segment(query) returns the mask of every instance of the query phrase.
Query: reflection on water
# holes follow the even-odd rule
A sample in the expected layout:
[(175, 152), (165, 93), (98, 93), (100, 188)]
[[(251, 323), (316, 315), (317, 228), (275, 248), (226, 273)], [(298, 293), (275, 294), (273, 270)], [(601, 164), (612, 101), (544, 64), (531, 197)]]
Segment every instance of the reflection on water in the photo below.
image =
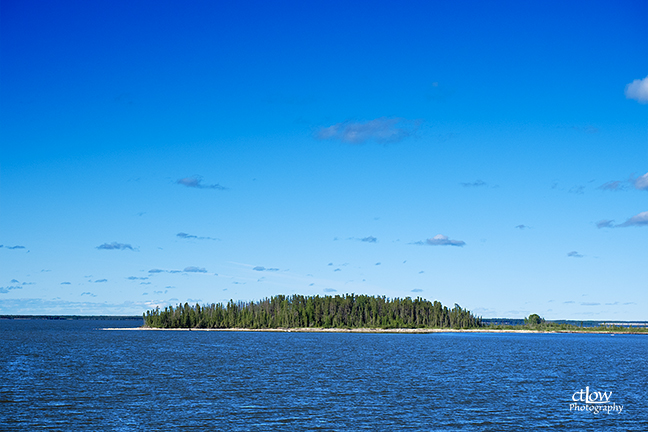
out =
[[(140, 325), (126, 321), (80, 321), (0, 320), (0, 429), (27, 429), (42, 428), (88, 430), (173, 429), (177, 428), (231, 430), (441, 430), (499, 431), (510, 430), (588, 430), (648, 431), (648, 336), (567, 334), (381, 334), (210, 332), (165, 332), (103, 331), (98, 328)], [(569, 411), (574, 393), (586, 388), (613, 393), (609, 401), (624, 406), (623, 412), (611, 414)]]

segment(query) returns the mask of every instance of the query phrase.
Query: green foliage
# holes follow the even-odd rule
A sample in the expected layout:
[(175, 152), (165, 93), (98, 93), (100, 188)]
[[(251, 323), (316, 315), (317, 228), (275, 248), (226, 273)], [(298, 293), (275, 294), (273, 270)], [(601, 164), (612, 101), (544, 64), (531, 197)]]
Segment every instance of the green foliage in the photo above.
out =
[(418, 297), (413, 300), (409, 297), (402, 299), (349, 294), (343, 296), (305, 296), (297, 295), (289, 296), (279, 295), (256, 302), (235, 302), (231, 300), (226, 304), (196, 305), (192, 307), (188, 304), (166, 307), (162, 310), (157, 308), (144, 314), (145, 326), (157, 328), (245, 328), (258, 329), (281, 328), (396, 328), (474, 328), (482, 326), (481, 318), (475, 317), (467, 310), (455, 304), (454, 308), (449, 309), (437, 301), (431, 302)]
[(562, 323), (547, 322), (543, 320), (540, 324), (531, 326), (527, 324), (527, 319), (525, 319), (525, 325), (507, 325), (493, 324), (485, 326), (486, 329), (491, 330), (531, 330), (541, 332), (566, 332), (571, 333), (575, 332), (582, 333), (648, 333), (648, 328), (644, 327), (628, 327), (601, 325), (586, 327)]
[(534, 326), (540, 325), (541, 324), (545, 322), (545, 320), (538, 315), (536, 314), (532, 314), (528, 316), (530, 317), (524, 319), (525, 325)]

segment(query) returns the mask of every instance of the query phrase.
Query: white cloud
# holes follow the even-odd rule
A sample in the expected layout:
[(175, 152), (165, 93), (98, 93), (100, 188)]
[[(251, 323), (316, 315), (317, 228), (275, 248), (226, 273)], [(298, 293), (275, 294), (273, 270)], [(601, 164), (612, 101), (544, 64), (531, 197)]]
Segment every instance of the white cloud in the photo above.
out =
[(192, 235), (182, 232), (179, 233), (175, 236), (185, 239), (205, 240), (219, 240), (218, 238), (206, 237)]
[(190, 188), (207, 189), (226, 190), (227, 188), (218, 184), (202, 184), (202, 176), (194, 176), (192, 177), (188, 177), (177, 180), (176, 183)]
[(275, 272), (280, 270), (277, 268), (266, 268), (262, 266), (257, 266), (252, 269), (252, 270), (257, 271), (268, 271)]
[(648, 173), (647, 173), (643, 175), (634, 180), (634, 187), (639, 190), (644, 190), (648, 191)]
[(642, 80), (636, 79), (630, 84), (626, 85), (625, 92), (626, 98), (636, 100), (641, 103), (648, 103), (648, 76)]
[(205, 268), (202, 268), (194, 266), (185, 267), (184, 272), (204, 273), (208, 272), (207, 271)]
[(644, 212), (642, 212), (630, 218), (625, 222), (616, 226), (616, 227), (643, 226), (648, 226), (648, 211)]
[(133, 251), (137, 249), (133, 248), (130, 244), (126, 244), (115, 242), (111, 242), (113, 243), (105, 243), (101, 245), (96, 247), (97, 249), (104, 250), (131, 250)]
[(605, 220), (601, 220), (596, 223), (597, 228), (611, 228), (615, 226), (613, 224), (614, 220), (611, 220), (603, 219)]
[(439, 234), (435, 236), (424, 241), (420, 241), (413, 243), (419, 245), (442, 246), (455, 246), (462, 247), (466, 244), (464, 241), (451, 239), (444, 235)]

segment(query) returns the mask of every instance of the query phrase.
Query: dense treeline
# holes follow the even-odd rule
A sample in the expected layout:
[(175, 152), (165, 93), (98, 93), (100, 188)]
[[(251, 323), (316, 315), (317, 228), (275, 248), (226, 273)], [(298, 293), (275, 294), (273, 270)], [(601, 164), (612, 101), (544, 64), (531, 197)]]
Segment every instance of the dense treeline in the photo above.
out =
[(145, 326), (160, 328), (305, 328), (310, 327), (333, 328), (469, 328), (482, 327), (481, 318), (455, 304), (454, 309), (449, 309), (437, 301), (432, 302), (419, 298), (390, 299), (383, 297), (350, 294), (343, 296), (305, 296), (297, 295), (289, 296), (279, 295), (256, 302), (230, 302), (226, 304), (194, 305), (185, 304), (147, 311), (144, 315)]

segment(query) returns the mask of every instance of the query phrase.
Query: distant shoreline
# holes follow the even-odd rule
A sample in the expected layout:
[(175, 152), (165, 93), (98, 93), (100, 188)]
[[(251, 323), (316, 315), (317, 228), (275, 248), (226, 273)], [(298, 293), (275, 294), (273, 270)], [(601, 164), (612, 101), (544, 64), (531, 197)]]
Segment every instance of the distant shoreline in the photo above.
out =
[(412, 329), (408, 328), (397, 329), (363, 328), (346, 329), (342, 328), (285, 328), (263, 329), (237, 328), (160, 328), (138, 327), (136, 328), (101, 328), (110, 331), (119, 330), (160, 331), (210, 331), (233, 332), (274, 332), (319, 333), (385, 333), (408, 334), (449, 333), (541, 333), (545, 334), (558, 333), (599, 334), (635, 334), (648, 335), (648, 332), (627, 331), (609, 330), (611, 331), (563, 330), (541, 330), (519, 329), (420, 329), (416, 328)]
[(143, 317), (140, 315), (13, 315), (5, 314), (0, 316), (0, 320), (114, 320), (127, 321), (136, 320), (143, 321)]

